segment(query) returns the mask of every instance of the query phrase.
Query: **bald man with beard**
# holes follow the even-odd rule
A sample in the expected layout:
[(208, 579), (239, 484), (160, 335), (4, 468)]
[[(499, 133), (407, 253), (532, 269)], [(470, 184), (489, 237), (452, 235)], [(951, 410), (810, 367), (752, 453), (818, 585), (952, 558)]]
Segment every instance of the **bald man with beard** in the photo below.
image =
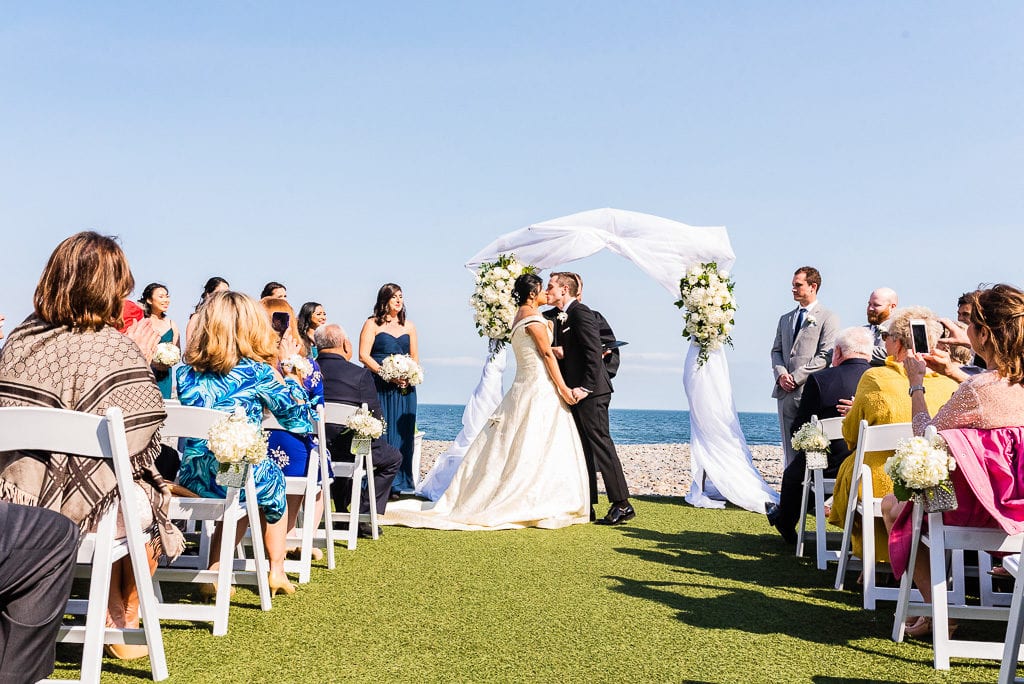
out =
[(887, 327), (887, 322), (891, 314), (898, 307), (898, 297), (895, 291), (887, 287), (882, 287), (873, 291), (869, 297), (866, 312), (868, 322), (866, 326), (872, 333), (874, 340), (874, 347), (870, 361), (872, 366), (883, 366), (887, 355), (881, 334)]

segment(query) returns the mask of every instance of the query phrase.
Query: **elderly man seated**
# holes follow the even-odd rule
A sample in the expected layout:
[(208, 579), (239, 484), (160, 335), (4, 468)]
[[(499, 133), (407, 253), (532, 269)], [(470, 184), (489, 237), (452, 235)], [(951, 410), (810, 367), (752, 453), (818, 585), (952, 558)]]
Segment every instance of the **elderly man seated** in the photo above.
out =
[[(343, 354), (347, 338), (345, 331), (340, 325), (327, 323), (314, 332), (314, 341), (319, 351), (317, 358), (322, 374), (325, 401), (360, 406), (365, 403), (374, 416), (383, 420), (376, 388), (370, 371), (347, 360)], [(384, 514), (392, 483), (402, 462), (401, 453), (382, 438), (376, 438), (371, 443), (373, 462), (377, 514)], [(343, 426), (328, 423), (326, 427), (327, 446), (333, 460), (350, 461), (354, 458), (351, 452), (352, 433)], [(347, 510), (351, 488), (351, 479), (339, 478), (332, 483), (332, 494), (337, 512)], [(359, 536), (370, 536), (369, 523), (360, 523)], [(360, 503), (361, 513), (369, 513), (370, 502), (365, 496)]]

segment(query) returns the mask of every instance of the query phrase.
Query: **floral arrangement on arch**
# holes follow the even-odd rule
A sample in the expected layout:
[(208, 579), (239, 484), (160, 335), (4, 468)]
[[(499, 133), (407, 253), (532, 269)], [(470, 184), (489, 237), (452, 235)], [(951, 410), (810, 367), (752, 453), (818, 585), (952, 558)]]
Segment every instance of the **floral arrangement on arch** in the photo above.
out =
[(514, 254), (501, 254), (496, 261), (482, 263), (478, 268), (475, 280), (476, 287), (470, 299), (470, 304), (474, 311), (474, 320), (479, 335), (493, 340), (492, 351), (500, 350), (502, 346), (510, 340), (511, 326), (518, 308), (512, 296), (512, 291), (515, 280), (522, 274), (536, 272), (535, 266), (523, 264), (515, 259)]
[(710, 352), (720, 349), (724, 345), (732, 345), (731, 331), (735, 323), (733, 314), (737, 309), (734, 294), (734, 282), (727, 271), (719, 269), (717, 263), (713, 261), (696, 265), (690, 268), (680, 281), (680, 299), (674, 303), (677, 307), (685, 310), (683, 336), (688, 337), (699, 346), (698, 368), (708, 360)]

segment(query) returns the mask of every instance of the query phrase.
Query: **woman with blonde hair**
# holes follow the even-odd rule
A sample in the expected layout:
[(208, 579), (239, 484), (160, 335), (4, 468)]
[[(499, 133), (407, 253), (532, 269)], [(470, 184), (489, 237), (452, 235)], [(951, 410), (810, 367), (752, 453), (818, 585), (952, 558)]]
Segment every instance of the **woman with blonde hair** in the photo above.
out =
[[(250, 423), (262, 424), (264, 407), (270, 411), (286, 429), (304, 432), (314, 430), (309, 420), (306, 394), (293, 367), (276, 368), (278, 359), (298, 353), (298, 343), (291, 337), (277, 338), (262, 307), (246, 295), (229, 291), (210, 296), (197, 315), (194, 343), (188, 344), (183, 365), (177, 372), (179, 397), (183, 405), (204, 407), (230, 412), (237, 406), (243, 407)], [(287, 520), (284, 476), (278, 463), (265, 458), (251, 468), (261, 514), (265, 522), (264, 537), (270, 564), (270, 585), (273, 594), (280, 590), (289, 595), (296, 590), (284, 573), (285, 543)], [(222, 498), (227, 491), (215, 481), (219, 465), (204, 440), (186, 439), (178, 482), (200, 496)], [(204, 586), (203, 595), (214, 595), (216, 587)], [(217, 558), (214, 548), (210, 558)]]
[[(66, 409), (102, 415), (108, 407), (117, 406), (123, 410), (138, 502), (150, 535), (150, 565), (152, 571), (161, 552), (175, 558), (184, 548), (182, 535), (167, 517), (171, 493), (153, 463), (160, 450), (159, 430), (165, 416), (162, 398), (144, 354), (133, 340), (120, 332), (124, 302), (135, 284), (127, 259), (114, 238), (83, 231), (64, 240), (56, 247), (43, 271), (34, 294), (34, 313), (12, 332), (0, 355), (0, 406), (30, 406)], [(83, 533), (92, 532), (103, 513), (119, 499), (115, 477), (110, 463), (74, 455), (0, 452), (0, 498), (15, 503), (46, 508), (61, 513), (79, 525)], [(139, 626), (138, 598), (129, 558), (123, 558), (114, 566), (107, 620), (110, 626), (134, 628)], [(107, 652), (124, 659), (146, 656), (146, 646), (108, 645)]]
[[(852, 404), (843, 421), (843, 435), (852, 453), (840, 466), (836, 476), (833, 504), (828, 521), (842, 528), (845, 524), (849, 497), (857, 495), (851, 491), (860, 421), (865, 419), (869, 425), (879, 425), (911, 422), (912, 414), (909, 392), (911, 384), (903, 363), (912, 349), (911, 319), (925, 320), (929, 347), (933, 349), (943, 333), (943, 327), (931, 310), (924, 307), (906, 307), (893, 312), (888, 330), (883, 335), (887, 356), (884, 366), (870, 368), (861, 376)], [(957, 388), (956, 382), (935, 372), (928, 372), (919, 382), (926, 390), (927, 406), (933, 411), (942, 406)], [(874, 495), (878, 497), (893, 492), (893, 483), (884, 470), (884, 464), (894, 451), (880, 451), (864, 453), (864, 462), (871, 470)], [(889, 558), (884, 527), (879, 519), (877, 523), (875, 556), (878, 561), (887, 562)], [(862, 535), (859, 519), (854, 525), (852, 544), (854, 553), (860, 557), (862, 550)]]

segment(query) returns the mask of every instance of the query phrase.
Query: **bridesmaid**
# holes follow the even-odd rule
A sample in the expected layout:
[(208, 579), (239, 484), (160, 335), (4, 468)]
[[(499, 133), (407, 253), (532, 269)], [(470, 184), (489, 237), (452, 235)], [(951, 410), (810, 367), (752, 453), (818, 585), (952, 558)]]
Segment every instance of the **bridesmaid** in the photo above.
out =
[[(316, 302), (306, 302), (301, 306), (298, 316), (298, 332), (303, 348), (303, 354), (313, 359), (317, 357), (318, 351), (313, 338), (314, 331), (326, 322), (326, 313), (322, 305)], [(349, 348), (347, 359), (351, 360), (351, 352)], [(345, 345), (350, 345), (347, 339)]]
[[(145, 287), (139, 301), (156, 334), (160, 336), (158, 343), (170, 343), (180, 348), (180, 335), (176, 324), (167, 315), (170, 304), (170, 299), (167, 287), (160, 283), (151, 283)], [(151, 366), (163, 399), (172, 399), (173, 381), (169, 366), (153, 362)]]
[(392, 498), (396, 498), (399, 492), (414, 489), (412, 466), (416, 420), (417, 401), (415, 388), (406, 386), (405, 381), (389, 382), (379, 377), (381, 361), (392, 354), (406, 354), (419, 363), (416, 326), (407, 319), (402, 290), (397, 284), (387, 283), (380, 288), (372, 317), (368, 318), (361, 330), (359, 341), (359, 360), (373, 373), (383, 415), (387, 423), (384, 439), (402, 453), (402, 465), (392, 485)]
[(229, 283), (222, 277), (215, 276), (208, 279), (203, 289), (200, 299), (196, 305), (193, 313), (191, 314), (186, 326), (186, 344), (192, 339), (198, 312), (210, 296), (217, 293), (228, 291), (230, 287)]

